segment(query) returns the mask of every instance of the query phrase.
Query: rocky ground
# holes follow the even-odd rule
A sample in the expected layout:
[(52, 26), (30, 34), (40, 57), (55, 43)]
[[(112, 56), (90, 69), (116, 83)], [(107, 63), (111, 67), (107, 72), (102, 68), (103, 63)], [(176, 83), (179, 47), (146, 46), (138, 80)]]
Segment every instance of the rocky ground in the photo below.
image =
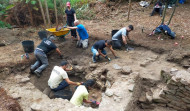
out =
[[(82, 81), (93, 78), (97, 80), (96, 90), (90, 90), (90, 98), (96, 99), (101, 103), (98, 109), (94, 109), (87, 107), (76, 107), (70, 104), (68, 100), (60, 99), (50, 99), (47, 95), (46, 89), (48, 88), (47, 83), (52, 69), (54, 65), (58, 65), (61, 60), (56, 53), (51, 53), (49, 56), (49, 60), (50, 66), (44, 71), (42, 76), (38, 78), (34, 75), (29, 75), (29, 66), (33, 63), (35, 59), (31, 53), (30, 55), (30, 59), (21, 59), (21, 55), (24, 54), (21, 43), (24, 40), (33, 40), (35, 43), (35, 48), (40, 41), (37, 33), (41, 28), (13, 29), (12, 30), (6, 29), (0, 29), (1, 34), (0, 35), (1, 42), (7, 46), (0, 47), (1, 54), (0, 59), (1, 66), (0, 73), (0, 86), (5, 89), (8, 94), (15, 100), (17, 100), (23, 110), (26, 111), (34, 110), (41, 111), (39, 110), (45, 111), (66, 110), (70, 111), (75, 110), (93, 110), (108, 111), (112, 110), (115, 111), (119, 110), (124, 111), (174, 111), (173, 107), (178, 110), (173, 104), (166, 103), (164, 104), (157, 104), (149, 99), (154, 100), (158, 98), (153, 94), (160, 83), (166, 83), (162, 82), (162, 77), (160, 73), (162, 69), (169, 69), (174, 68), (180, 70), (185, 70), (189, 68), (189, 46), (188, 44), (190, 35), (188, 31), (189, 27), (187, 20), (189, 19), (188, 12), (189, 6), (188, 8), (189, 3), (178, 6), (174, 17), (171, 24), (171, 29), (177, 33), (177, 37), (174, 41), (169, 39), (163, 35), (161, 35), (162, 40), (155, 36), (150, 37), (145, 33), (150, 33), (153, 28), (159, 23), (161, 18), (157, 15), (150, 17), (148, 16), (152, 9), (151, 7), (145, 8), (139, 6), (137, 2), (132, 4), (133, 9), (131, 12), (130, 21), (126, 21), (127, 14), (125, 13), (127, 9), (127, 4), (120, 5), (118, 9), (114, 7), (109, 8), (104, 4), (97, 2), (94, 7), (95, 7), (97, 16), (96, 20), (82, 20), (81, 23), (87, 27), (90, 37), (90, 46), (99, 39), (107, 39), (111, 38), (111, 30), (115, 29), (119, 29), (132, 23), (135, 27), (135, 30), (130, 33), (131, 38), (136, 42), (130, 44), (135, 47), (135, 51), (128, 52), (121, 50), (116, 50), (117, 55), (121, 58), (115, 60), (113, 56), (108, 50), (108, 56), (111, 57), (112, 61), (108, 63), (103, 57), (101, 62), (94, 64), (92, 63), (91, 56), (90, 47), (86, 50), (75, 48), (76, 41), (74, 41), (68, 36), (66, 37), (66, 41), (60, 40), (56, 43), (63, 53), (64, 59), (69, 61), (69, 62), (74, 68), (74, 73), (70, 72), (71, 79), (75, 81)], [(102, 12), (106, 10), (110, 12), (107, 14)], [(167, 13), (171, 13), (172, 9), (169, 9)], [(176, 41), (179, 45), (173, 45)], [(144, 26), (144, 33), (142, 33), (142, 29)], [(179, 38), (183, 35), (184, 39)], [(166, 18), (168, 21), (169, 15)], [(155, 90), (150, 90), (151, 87)], [(105, 15), (101, 18), (104, 13)]]

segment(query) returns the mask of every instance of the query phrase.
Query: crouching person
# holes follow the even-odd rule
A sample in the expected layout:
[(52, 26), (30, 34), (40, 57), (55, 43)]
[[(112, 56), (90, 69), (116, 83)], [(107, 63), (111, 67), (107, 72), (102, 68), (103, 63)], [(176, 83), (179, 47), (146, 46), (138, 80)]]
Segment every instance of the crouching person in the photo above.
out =
[(71, 84), (74, 85), (79, 85), (82, 83), (76, 82), (74, 82), (70, 80), (68, 76), (66, 71), (69, 71), (73, 69), (67, 69), (68, 63), (69, 62), (63, 61), (62, 61), (60, 65), (61, 66), (54, 66), (54, 67), (51, 73), (50, 77), (48, 81), (48, 84), (53, 91), (58, 91), (63, 89)]
[(85, 27), (83, 26), (85, 25), (80, 24), (78, 20), (75, 20), (74, 23), (75, 27), (66, 27), (72, 30), (76, 29), (78, 33), (79, 37), (78, 35), (77, 38), (78, 40), (76, 46), (77, 44), (77, 47), (87, 48), (88, 46), (88, 40), (89, 36)]
[(93, 104), (100, 104), (98, 102), (94, 101), (89, 101), (88, 98), (89, 94), (88, 90), (95, 84), (95, 81), (93, 80), (87, 80), (86, 82), (81, 85), (79, 85), (76, 89), (76, 90), (73, 95), (70, 101), (71, 103), (77, 106), (80, 106), (84, 103), (82, 102)]
[(50, 38), (44, 38), (40, 44), (41, 45), (38, 45), (34, 52), (34, 54), (37, 60), (34, 65), (31, 66), (30, 71), (33, 75), (34, 72), (37, 76), (38, 77), (42, 76), (41, 75), (41, 72), (49, 65), (48, 61), (47, 54), (48, 53), (53, 50), (57, 50), (56, 51), (60, 56), (62, 59), (63, 57), (60, 51), (54, 43), (54, 41), (57, 39), (53, 36), (48, 37)]

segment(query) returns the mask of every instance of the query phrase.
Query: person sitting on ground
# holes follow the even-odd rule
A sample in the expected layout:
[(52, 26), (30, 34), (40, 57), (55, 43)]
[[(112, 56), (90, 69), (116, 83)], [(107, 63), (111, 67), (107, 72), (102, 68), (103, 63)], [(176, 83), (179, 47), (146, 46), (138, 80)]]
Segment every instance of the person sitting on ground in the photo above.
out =
[(112, 46), (112, 41), (110, 40), (101, 40), (97, 41), (91, 48), (91, 52), (93, 53), (93, 55), (92, 59), (95, 64), (96, 62), (96, 56), (99, 61), (100, 59), (100, 55), (109, 60), (110, 62), (111, 60), (106, 54), (106, 50), (103, 48), (107, 47), (111, 50), (112, 54), (116, 57), (114, 58), (118, 58), (115, 54), (113, 49)]
[(114, 49), (121, 49), (122, 45), (123, 44), (124, 44), (127, 51), (130, 50), (134, 50), (134, 48), (130, 47), (127, 43), (127, 39), (128, 37), (129, 41), (133, 41), (129, 38), (129, 32), (133, 30), (133, 28), (134, 30), (133, 25), (129, 25), (128, 27), (125, 27), (121, 29), (112, 36), (113, 46)]
[(62, 61), (60, 65), (61, 66), (54, 66), (54, 67), (51, 73), (50, 77), (48, 81), (48, 84), (53, 91), (58, 91), (63, 89), (68, 86), (69, 86), (69, 84), (75, 85), (79, 85), (82, 83), (76, 82), (74, 82), (70, 80), (68, 76), (66, 71), (71, 71), (72, 69), (73, 68), (69, 69), (67, 68), (68, 66), (68, 62), (66, 61)]
[(171, 31), (171, 30), (168, 25), (163, 24), (159, 26), (152, 32), (153, 33), (149, 35), (151, 35), (158, 34), (162, 32), (163, 32), (171, 37), (171, 39), (174, 39), (176, 36), (175, 32)]
[(38, 45), (34, 52), (34, 54), (37, 60), (34, 65), (31, 65), (30, 71), (32, 74), (36, 74), (38, 78), (39, 77), (40, 77), (41, 74), (44, 69), (49, 65), (47, 55), (47, 53), (53, 50), (57, 50), (55, 51), (60, 55), (61, 59), (63, 56), (60, 51), (54, 43), (54, 41), (57, 39), (53, 36), (51, 36), (47, 38), (44, 38), (40, 44), (41, 45)]
[(94, 103), (98, 105), (99, 103), (95, 101), (90, 101), (88, 100), (89, 92), (88, 92), (91, 87), (95, 84), (95, 81), (93, 80), (87, 80), (86, 82), (81, 85), (78, 86), (75, 91), (70, 101), (70, 102), (76, 106), (80, 106), (84, 103), (82, 102), (89, 103), (93, 104)]
[(156, 11), (157, 12), (161, 15), (159, 16), (162, 16), (162, 4), (160, 0), (158, 0), (155, 4), (153, 10), (151, 14), (152, 17)]
[(89, 36), (85, 27), (83, 26), (85, 25), (80, 24), (78, 20), (75, 20), (74, 23), (75, 27), (66, 27), (72, 30), (74, 29), (78, 29), (77, 30), (79, 36), (77, 36), (78, 41), (77, 42), (77, 47), (87, 48), (88, 46), (88, 40)]

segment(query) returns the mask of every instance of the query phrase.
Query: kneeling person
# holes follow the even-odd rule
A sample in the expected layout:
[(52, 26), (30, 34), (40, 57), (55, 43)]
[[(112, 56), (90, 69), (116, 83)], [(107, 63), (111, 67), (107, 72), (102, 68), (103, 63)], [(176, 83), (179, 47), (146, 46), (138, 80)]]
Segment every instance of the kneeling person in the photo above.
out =
[(78, 86), (72, 97), (70, 101), (71, 103), (77, 106), (81, 106), (83, 102), (88, 103), (94, 103), (95, 102), (97, 104), (95, 101), (89, 101), (88, 99), (89, 91), (88, 93), (89, 88), (93, 86), (95, 83), (95, 81), (93, 80), (87, 80), (86, 82), (81, 85)]
[(50, 77), (48, 81), (48, 84), (53, 91), (56, 91), (61, 90), (68, 86), (70, 84), (74, 85), (78, 85), (82, 84), (78, 82), (74, 82), (70, 80), (68, 76), (66, 71), (70, 71), (72, 69), (67, 69), (68, 62), (64, 61), (62, 61), (60, 65), (61, 66), (54, 66), (54, 67), (51, 73)]
[(77, 36), (78, 41), (77, 42), (77, 47), (87, 48), (88, 46), (88, 40), (89, 36), (85, 27), (83, 26), (85, 25), (79, 24), (79, 21), (77, 20), (75, 20), (74, 25), (77, 27), (66, 27), (72, 30), (75, 29), (77, 30), (79, 36)]
[(112, 41), (110, 40), (101, 40), (97, 41), (91, 48), (91, 52), (92, 50), (93, 55), (92, 59), (95, 64), (96, 60), (96, 56), (99, 60), (100, 59), (100, 55), (109, 60), (110, 62), (111, 60), (112, 59), (108, 58), (107, 54), (106, 56), (106, 50), (103, 48), (107, 47), (111, 50), (112, 54), (116, 57), (114, 58), (118, 58), (115, 54), (113, 49), (112, 48)]

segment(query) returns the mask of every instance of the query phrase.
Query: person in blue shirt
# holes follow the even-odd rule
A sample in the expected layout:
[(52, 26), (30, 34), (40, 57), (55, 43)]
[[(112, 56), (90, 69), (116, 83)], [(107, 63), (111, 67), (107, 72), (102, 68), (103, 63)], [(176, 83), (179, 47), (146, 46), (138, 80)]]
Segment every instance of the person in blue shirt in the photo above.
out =
[(159, 16), (162, 16), (162, 4), (160, 0), (158, 0), (155, 4), (153, 10), (151, 14), (152, 17), (156, 11), (157, 12), (161, 15)]
[(39, 77), (41, 76), (41, 72), (49, 65), (47, 56), (46, 54), (51, 51), (53, 50), (57, 50), (56, 51), (60, 56), (62, 59), (63, 57), (60, 51), (54, 43), (54, 42), (56, 38), (53, 36), (48, 37), (50, 38), (44, 38), (40, 44), (41, 45), (38, 45), (34, 52), (34, 54), (36, 58), (37, 61), (36, 61), (34, 65), (31, 65), (30, 71), (32, 74), (36, 74), (38, 78)]
[(75, 27), (66, 27), (72, 30), (76, 29), (78, 33), (79, 36), (77, 36), (78, 41), (77, 42), (77, 47), (87, 48), (88, 46), (88, 40), (89, 36), (85, 27), (83, 26), (85, 25), (80, 24), (78, 20), (75, 20), (74, 25), (75, 23)]
[(100, 55), (106, 59), (110, 61), (112, 60), (106, 55), (106, 50), (103, 48), (108, 47), (112, 53), (115, 57), (116, 59), (119, 57), (116, 56), (112, 47), (112, 41), (110, 40), (101, 40), (97, 41), (91, 48), (91, 52), (93, 53), (92, 59), (94, 63), (98, 62), (95, 60), (100, 60)]
[(153, 32), (152, 34), (155, 35), (153, 34), (158, 34), (162, 32), (163, 32), (171, 37), (171, 39), (174, 39), (176, 36), (175, 32), (171, 31), (171, 30), (168, 25), (162, 24), (156, 28)]

